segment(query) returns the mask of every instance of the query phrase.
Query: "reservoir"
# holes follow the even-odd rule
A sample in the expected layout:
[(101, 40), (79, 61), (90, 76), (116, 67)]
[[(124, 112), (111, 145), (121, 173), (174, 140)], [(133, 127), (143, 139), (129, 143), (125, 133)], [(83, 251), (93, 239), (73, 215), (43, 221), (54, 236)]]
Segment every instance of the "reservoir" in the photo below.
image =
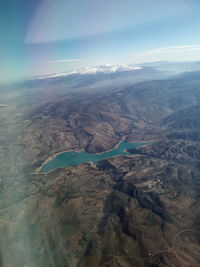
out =
[(88, 153), (84, 151), (78, 152), (74, 151), (70, 151), (57, 154), (57, 155), (45, 163), (44, 163), (39, 172), (41, 173), (45, 173), (57, 168), (61, 167), (65, 167), (72, 166), (82, 163), (87, 163), (91, 161), (95, 164), (99, 161), (101, 160), (110, 158), (115, 157), (121, 155), (129, 155), (131, 154), (125, 150), (138, 147), (148, 144), (146, 143), (135, 143), (121, 142), (118, 147), (113, 149), (106, 152), (101, 153), (97, 154), (93, 153)]

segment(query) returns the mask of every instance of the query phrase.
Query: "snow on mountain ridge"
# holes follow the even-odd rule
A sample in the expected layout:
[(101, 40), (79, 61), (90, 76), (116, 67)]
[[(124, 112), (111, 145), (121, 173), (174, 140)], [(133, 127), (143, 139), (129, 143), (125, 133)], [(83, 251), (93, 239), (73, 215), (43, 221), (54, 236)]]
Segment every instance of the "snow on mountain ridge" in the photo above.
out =
[(60, 73), (49, 75), (47, 75), (39, 77), (39, 79), (55, 78), (58, 77), (67, 76), (75, 74), (89, 74), (106, 73), (110, 73), (128, 71), (135, 71), (143, 69), (142, 67), (134, 65), (99, 65), (101, 66), (91, 67), (87, 67), (80, 69), (82, 70), (65, 73)]
[(90, 73), (107, 73), (105, 72), (110, 73), (120, 71), (126, 71), (139, 70), (143, 68), (139, 66), (135, 66), (119, 65), (100, 65), (102, 66), (92, 67), (88, 67), (81, 70), (80, 71), (79, 73), (83, 74)]

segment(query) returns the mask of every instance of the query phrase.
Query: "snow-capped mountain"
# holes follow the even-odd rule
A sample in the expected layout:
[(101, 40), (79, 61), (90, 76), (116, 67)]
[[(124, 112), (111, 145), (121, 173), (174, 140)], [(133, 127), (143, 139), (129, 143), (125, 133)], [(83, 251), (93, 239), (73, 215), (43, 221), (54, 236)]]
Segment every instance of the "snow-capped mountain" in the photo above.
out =
[(115, 72), (128, 71), (140, 70), (143, 68), (139, 66), (123, 65), (101, 65), (101, 66), (85, 68), (80, 71), (81, 74), (99, 73), (111, 73)]
[(82, 70), (65, 73), (59, 73), (48, 75), (37, 77), (40, 79), (56, 78), (57, 77), (67, 76), (77, 74), (102, 74), (119, 72), (134, 71), (135, 71), (143, 69), (141, 66), (131, 65), (102, 65), (98, 66), (92, 67), (87, 67), (80, 69)]

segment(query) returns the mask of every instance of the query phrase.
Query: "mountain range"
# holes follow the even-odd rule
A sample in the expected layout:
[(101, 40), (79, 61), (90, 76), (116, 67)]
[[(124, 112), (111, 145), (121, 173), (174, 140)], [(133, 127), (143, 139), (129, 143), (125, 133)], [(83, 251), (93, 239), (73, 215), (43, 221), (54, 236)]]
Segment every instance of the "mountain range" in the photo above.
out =
[[(169, 75), (170, 63), (158, 63), (168, 68), (166, 74), (150, 66), (135, 70), (119, 71), (97, 72), (90, 74), (76, 74), (76, 79), (65, 76), (30, 81), (7, 88), (1, 88), (1, 102), (3, 106), (0, 113), (0, 168), (0, 221), (1, 249), (0, 266), (24, 266), (41, 267), (45, 266), (94, 267), (106, 266), (115, 267), (165, 267), (169, 266), (198, 267), (200, 260), (200, 229), (199, 225), (200, 215), (199, 201), (200, 191), (200, 127), (199, 123), (200, 107), (200, 71), (174, 72), (173, 76), (164, 79), (160, 77)], [(55, 169), (42, 175), (36, 171), (46, 160), (64, 151), (84, 150), (90, 153), (100, 153), (112, 149), (123, 140), (129, 142), (145, 142), (144, 146), (134, 149), (129, 149), (129, 155), (115, 157), (100, 161), (96, 165), (89, 163)], [(150, 80), (142, 79), (144, 73), (149, 73)], [(157, 79), (152, 78), (151, 73), (157, 74)], [(141, 76), (134, 76), (140, 72)], [(135, 81), (140, 78), (140, 83)]]

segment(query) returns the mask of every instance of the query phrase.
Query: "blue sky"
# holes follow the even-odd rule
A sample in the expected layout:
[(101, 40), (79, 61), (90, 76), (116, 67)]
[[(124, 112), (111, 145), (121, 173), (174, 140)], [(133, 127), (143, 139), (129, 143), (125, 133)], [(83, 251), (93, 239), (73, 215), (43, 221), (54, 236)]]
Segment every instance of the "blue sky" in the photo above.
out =
[(130, 64), (163, 60), (177, 61), (186, 60), (200, 60), (200, 2), (193, 0), (114, 0), (17, 0), (10, 1), (0, 0), (0, 69), (1, 73), (0, 82), (15, 80), (51, 73), (72, 71), (84, 67), (105, 64)]

